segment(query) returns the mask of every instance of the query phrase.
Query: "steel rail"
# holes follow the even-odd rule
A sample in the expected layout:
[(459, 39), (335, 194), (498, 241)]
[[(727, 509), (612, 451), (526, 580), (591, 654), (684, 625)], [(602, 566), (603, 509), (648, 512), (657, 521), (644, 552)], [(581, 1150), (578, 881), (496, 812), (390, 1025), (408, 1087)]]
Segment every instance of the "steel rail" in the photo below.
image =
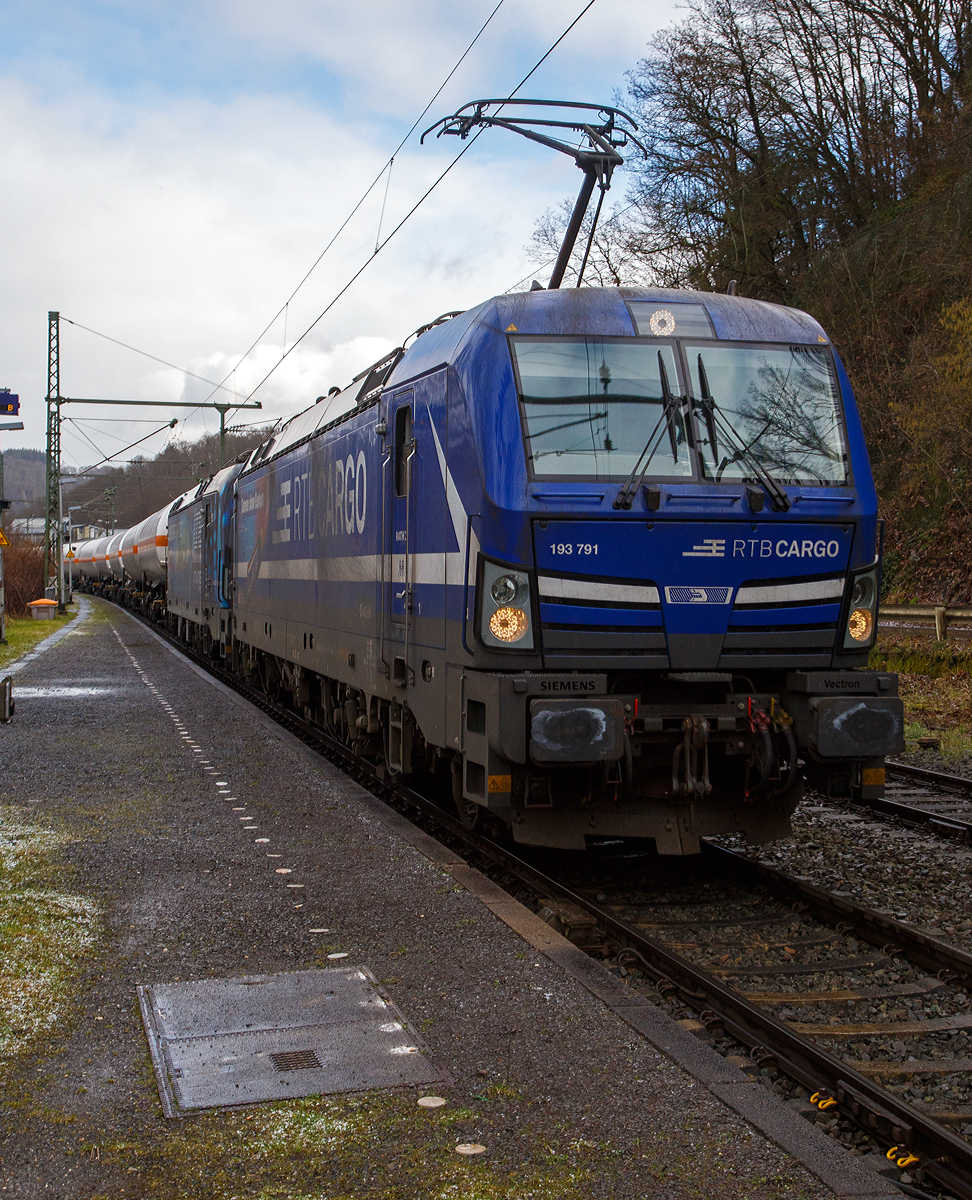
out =
[[(125, 608), (175, 648), (294, 732), (352, 775), (367, 780), (372, 790), (414, 808), (511, 874), (540, 897), (562, 897), (594, 917), (600, 929), (622, 948), (633, 953), (664, 995), (675, 995), (750, 1050), (756, 1062), (772, 1059), (780, 1070), (812, 1091), (835, 1098), (840, 1111), (881, 1142), (905, 1147), (920, 1158), (920, 1169), (962, 1200), (972, 1200), (972, 1145), (883, 1088), (708, 973), (568, 885), (546, 874), (491, 838), (471, 830), (420, 793), (388, 779), (330, 735), (256, 691), (143, 616)], [(779, 899), (795, 903), (826, 923), (851, 925), (863, 940), (878, 944), (887, 936), (886, 953), (911, 957), (924, 967), (947, 972), (946, 980), (972, 978), (972, 957), (876, 911), (718, 847), (707, 845), (705, 852), (722, 866), (754, 880)]]
[[(826, 1092), (837, 1100), (840, 1110), (883, 1143), (905, 1146), (921, 1158), (920, 1168), (963, 1200), (972, 1199), (972, 1145), (930, 1119), (756, 1005), (705, 971), (575, 891), (512, 855), (507, 849), (489, 842), (488, 852), (502, 855), (505, 866), (530, 886), (556, 893), (587, 911), (613, 940), (634, 952), (663, 990), (671, 990), (693, 1009), (716, 1014), (727, 1033), (748, 1048), (757, 1060), (767, 1051), (782, 1071), (814, 1092)], [(816, 908), (828, 923), (841, 920), (875, 936), (890, 934), (914, 950), (916, 960), (940, 969), (943, 961), (962, 978), (972, 976), (972, 957), (842, 897), (832, 897), (823, 891), (715, 847), (706, 848), (716, 860), (741, 872), (754, 867), (753, 875), (769, 890), (782, 891), (785, 880), (811, 912)]]
[(930, 826), (935, 832), (945, 836), (958, 837), (967, 841), (972, 840), (972, 821), (959, 816), (947, 815), (901, 802), (883, 798), (848, 802), (854, 809), (867, 809), (886, 816), (897, 818), (911, 825)]
[(761, 887), (782, 902), (798, 906), (823, 923), (846, 928), (850, 926), (857, 937), (882, 949), (892, 957), (892, 950), (901, 953), (913, 963), (949, 982), (961, 980), (972, 982), (972, 955), (920, 931), (912, 925), (895, 919), (839, 893), (831, 893), (803, 879), (797, 878), (724, 848), (704, 842), (703, 854), (724, 870), (734, 874), (750, 887)]
[(901, 778), (908, 778), (964, 793), (972, 793), (972, 779), (954, 775), (891, 760), (886, 762), (886, 770), (893, 776)]
[[(874, 799), (851, 801), (851, 806), (860, 809), (867, 809), (885, 816), (897, 818), (911, 825), (928, 825), (938, 834), (972, 842), (972, 818), (965, 818), (959, 815), (945, 814), (904, 802), (883, 797)], [(958, 794), (972, 795), (972, 779), (896, 762), (886, 762), (886, 771), (892, 778), (909, 779)]]

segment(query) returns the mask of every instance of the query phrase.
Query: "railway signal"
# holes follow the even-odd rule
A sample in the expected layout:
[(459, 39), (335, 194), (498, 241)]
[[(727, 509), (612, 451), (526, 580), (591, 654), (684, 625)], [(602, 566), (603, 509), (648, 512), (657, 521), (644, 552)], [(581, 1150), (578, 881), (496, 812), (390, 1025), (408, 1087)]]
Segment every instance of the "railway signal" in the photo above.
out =
[[(3, 577), (3, 558), (2, 551), (9, 543), (2, 529), (3, 514), (10, 506), (10, 501), (4, 498), (3, 475), (3, 457), (0, 451), (0, 644), (6, 644), (5, 629), (5, 597)], [(0, 390), (0, 417), (19, 416), (19, 395), (10, 392), (9, 388)], [(11, 431), (24, 430), (23, 421), (0, 420), (0, 431)]]

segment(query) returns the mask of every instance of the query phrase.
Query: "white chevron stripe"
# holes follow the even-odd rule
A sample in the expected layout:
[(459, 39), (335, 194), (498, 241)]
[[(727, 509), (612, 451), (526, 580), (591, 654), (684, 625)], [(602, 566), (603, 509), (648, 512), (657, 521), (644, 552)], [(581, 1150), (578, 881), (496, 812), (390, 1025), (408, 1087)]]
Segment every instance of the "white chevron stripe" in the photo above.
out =
[(790, 603), (797, 601), (812, 600), (839, 599), (843, 593), (845, 581), (842, 577), (833, 579), (774, 585), (741, 587), (737, 595), (736, 606), (749, 604)]
[(569, 579), (540, 575), (538, 581), (538, 587), (541, 598), (574, 599), (588, 601), (604, 601), (633, 604), (659, 604), (659, 594), (657, 588), (653, 586), (607, 583)]

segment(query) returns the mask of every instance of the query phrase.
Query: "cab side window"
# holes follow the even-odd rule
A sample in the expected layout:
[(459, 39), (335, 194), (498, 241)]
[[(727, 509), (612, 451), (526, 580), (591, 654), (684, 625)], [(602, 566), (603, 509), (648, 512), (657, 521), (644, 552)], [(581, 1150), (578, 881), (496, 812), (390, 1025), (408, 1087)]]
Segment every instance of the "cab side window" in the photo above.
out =
[(397, 497), (405, 497), (408, 493), (410, 485), (409, 459), (413, 445), (412, 428), (412, 410), (410, 404), (402, 404), (397, 410), (395, 420), (395, 444), (394, 448), (395, 470), (395, 493)]

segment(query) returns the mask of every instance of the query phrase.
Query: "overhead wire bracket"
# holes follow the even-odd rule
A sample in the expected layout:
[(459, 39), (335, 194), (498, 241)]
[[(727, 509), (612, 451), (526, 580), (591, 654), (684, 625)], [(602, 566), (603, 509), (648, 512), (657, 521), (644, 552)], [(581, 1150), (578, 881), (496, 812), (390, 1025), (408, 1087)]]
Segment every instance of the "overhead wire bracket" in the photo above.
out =
[[(572, 157), (585, 177), (572, 212), (548, 286), (550, 290), (560, 288), (595, 186), (599, 187), (601, 194), (577, 282), (578, 288), (583, 277), (604, 195), (610, 186), (614, 170), (625, 161), (618, 151), (633, 143), (647, 158), (648, 151), (635, 134), (639, 126), (628, 113), (610, 106), (568, 101), (494, 98), (471, 101), (450, 116), (439, 120), (422, 134), (421, 142), (435, 130), (437, 136), (452, 135), (465, 139), (477, 128), (498, 127), (517, 133), (534, 142)], [(503, 110), (508, 107), (573, 110), (578, 116), (564, 119), (530, 113), (503, 116)], [(579, 135), (581, 142), (575, 146), (563, 138), (567, 130)], [(596, 121), (585, 117), (584, 112), (597, 114)]]

